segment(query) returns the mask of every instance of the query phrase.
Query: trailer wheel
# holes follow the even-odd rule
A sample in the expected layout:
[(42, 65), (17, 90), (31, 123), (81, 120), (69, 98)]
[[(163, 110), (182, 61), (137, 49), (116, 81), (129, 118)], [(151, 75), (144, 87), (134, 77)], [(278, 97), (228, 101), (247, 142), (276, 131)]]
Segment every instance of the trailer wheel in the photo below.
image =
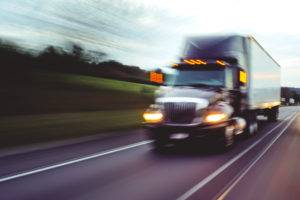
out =
[(247, 136), (250, 137), (256, 134), (258, 130), (258, 128), (257, 115), (255, 111), (249, 111), (249, 112), (246, 117), (246, 121), (247, 125), (246, 124), (246, 129), (245, 131)]
[(267, 115), (268, 121), (272, 122), (276, 122), (278, 119), (279, 111), (279, 107), (275, 107), (271, 109), (270, 108), (267, 112)]

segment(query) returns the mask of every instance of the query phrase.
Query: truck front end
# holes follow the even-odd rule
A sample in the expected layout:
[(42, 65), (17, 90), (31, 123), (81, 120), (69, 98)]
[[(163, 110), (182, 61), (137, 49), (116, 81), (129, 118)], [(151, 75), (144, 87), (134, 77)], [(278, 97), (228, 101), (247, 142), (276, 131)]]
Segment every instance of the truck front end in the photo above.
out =
[(148, 130), (151, 138), (154, 139), (154, 143), (157, 148), (161, 148), (168, 144), (175, 144), (179, 142), (193, 142), (206, 139), (211, 139), (216, 142), (220, 143), (224, 147), (228, 147), (233, 144), (235, 135), (242, 133), (245, 127), (245, 121), (241, 118), (237, 117), (236, 108), (234, 108), (235, 98), (232, 98), (232, 92), (234, 85), (236, 71), (227, 63), (221, 60), (211, 60), (189, 59), (177, 64), (174, 68), (176, 72), (172, 81), (170, 81), (166, 87), (161, 87), (157, 93), (155, 104), (150, 105), (143, 115), (144, 119), (144, 123)]

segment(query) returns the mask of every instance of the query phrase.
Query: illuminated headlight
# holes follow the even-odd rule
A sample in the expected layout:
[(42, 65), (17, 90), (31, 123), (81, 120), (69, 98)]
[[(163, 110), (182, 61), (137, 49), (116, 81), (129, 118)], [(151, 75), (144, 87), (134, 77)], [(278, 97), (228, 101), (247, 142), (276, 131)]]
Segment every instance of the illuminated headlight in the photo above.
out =
[(144, 113), (143, 116), (145, 122), (148, 123), (158, 123), (163, 121), (164, 116), (162, 112), (158, 106), (154, 104), (155, 105), (151, 105)]
[(163, 114), (160, 112), (145, 112), (143, 115), (143, 117), (145, 121), (145, 122), (150, 123), (158, 123), (162, 121), (163, 119)]
[(208, 123), (215, 123), (220, 122), (226, 120), (228, 116), (226, 115), (228, 114), (222, 113), (213, 113), (209, 114), (205, 117), (204, 121)]

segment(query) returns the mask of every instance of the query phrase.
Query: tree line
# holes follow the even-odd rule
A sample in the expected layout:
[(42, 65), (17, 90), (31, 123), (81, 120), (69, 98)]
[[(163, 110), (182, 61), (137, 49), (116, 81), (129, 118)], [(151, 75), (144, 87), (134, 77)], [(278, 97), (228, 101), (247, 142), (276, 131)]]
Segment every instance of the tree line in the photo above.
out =
[(83, 47), (75, 43), (71, 43), (69, 48), (63, 48), (55, 46), (49, 46), (39, 52), (22, 48), (16, 44), (6, 41), (0, 40), (0, 63), (2, 63), (0, 69), (2, 72), (15, 70), (15, 73), (17, 69), (23, 71), (31, 67), (56, 71), (59, 72), (80, 74), (85, 75), (108, 78), (140, 83), (153, 84), (149, 80), (149, 72), (136, 66), (125, 65), (117, 61), (107, 59), (107, 54), (103, 52), (93, 51), (84, 49)]
[(281, 98), (283, 98), (282, 101), (283, 104), (287, 104), (289, 103), (289, 99), (294, 99), (295, 103), (296, 104), (300, 104), (300, 88), (285, 87), (281, 87)]

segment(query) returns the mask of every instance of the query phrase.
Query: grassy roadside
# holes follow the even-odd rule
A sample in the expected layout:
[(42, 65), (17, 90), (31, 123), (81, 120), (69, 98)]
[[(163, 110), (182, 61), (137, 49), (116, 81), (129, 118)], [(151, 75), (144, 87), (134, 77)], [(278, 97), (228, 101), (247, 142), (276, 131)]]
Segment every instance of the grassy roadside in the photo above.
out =
[(16, 75), (13, 70), (4, 74), (0, 74), (0, 117), (0, 149), (2, 148), (20, 145), (50, 141), (83, 136), (114, 130), (120, 130), (135, 127), (139, 127), (141, 122), (141, 112), (152, 102), (155, 86), (141, 84), (83, 75), (62, 73), (33, 68), (24, 70), (22, 67)]
[(0, 88), (0, 95), (1, 99), (0, 108), (0, 116), (30, 114), (62, 113), (107, 110), (125, 110), (143, 108), (149, 104), (152, 100), (154, 91), (156, 87), (154, 86), (115, 80), (81, 75), (60, 73), (44, 70), (33, 69), (28, 71), (20, 72), (24, 76), (18, 77), (14, 76), (12, 71), (10, 74), (0, 74)]
[(24, 116), (20, 115), (15, 116), (1, 117), (0, 124), (0, 144), (1, 148), (50, 141), (71, 138), (79, 137), (96, 134), (107, 131), (118, 130), (134, 127), (139, 127), (141, 123), (141, 115), (143, 110), (140, 109), (136, 110), (106, 111), (83, 112), (73, 113), (47, 114), (29, 115)]

